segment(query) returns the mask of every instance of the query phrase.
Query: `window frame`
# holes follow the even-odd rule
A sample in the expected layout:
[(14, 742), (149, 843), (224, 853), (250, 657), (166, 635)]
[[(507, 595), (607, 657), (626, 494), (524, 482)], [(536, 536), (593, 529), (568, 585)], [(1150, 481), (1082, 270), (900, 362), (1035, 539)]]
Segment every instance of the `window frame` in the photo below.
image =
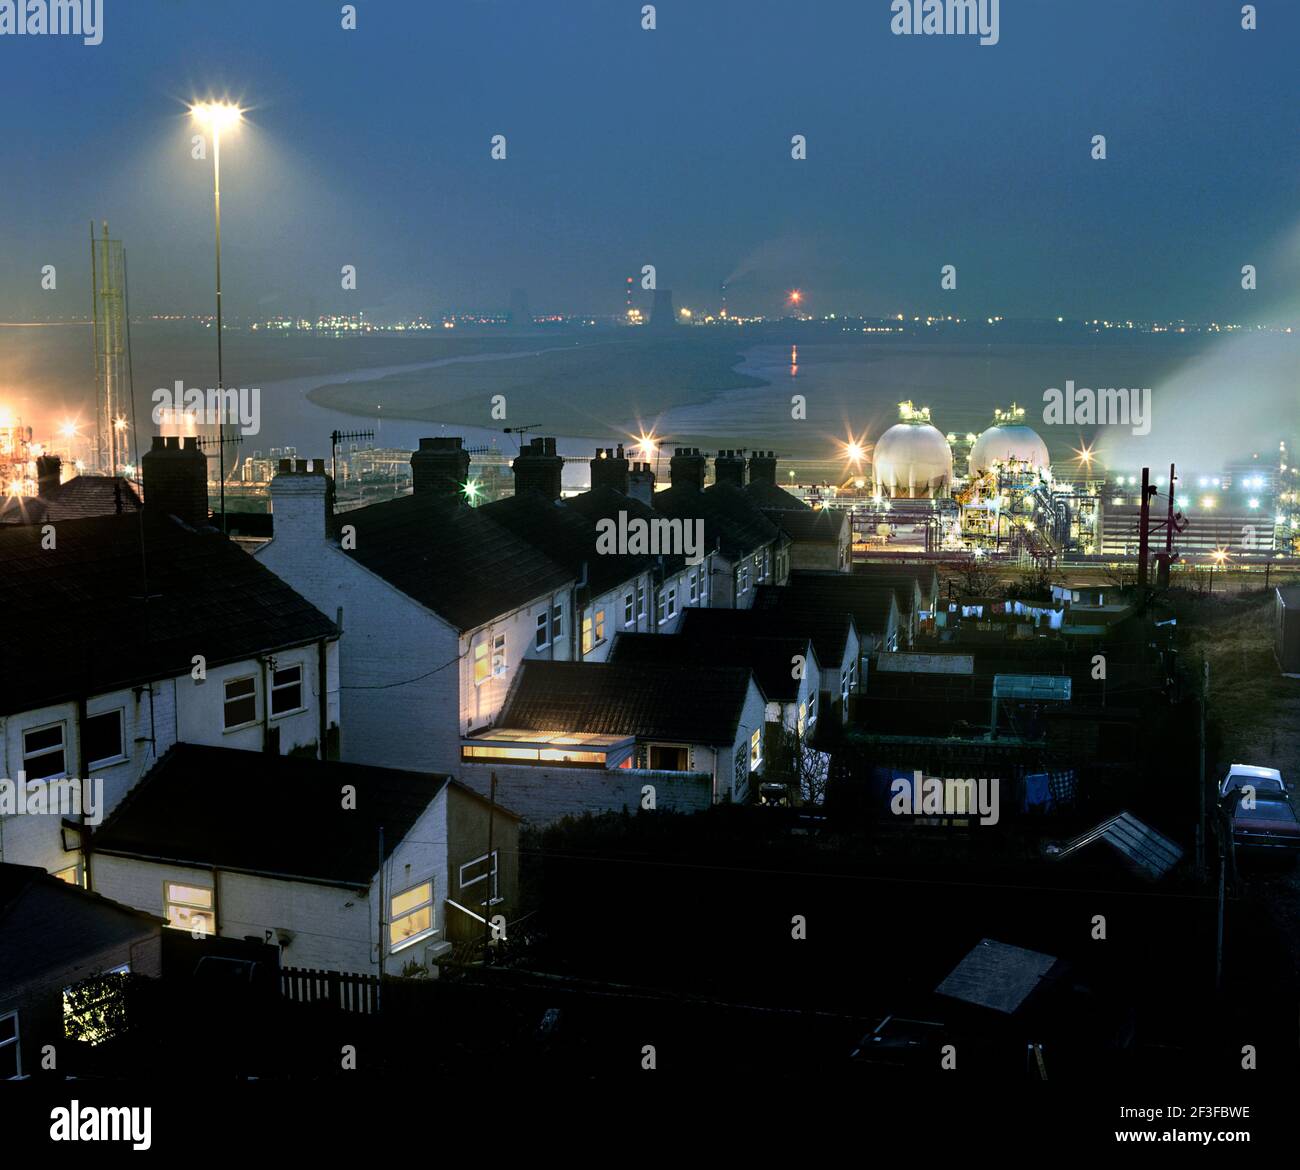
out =
[(551, 607), (551, 643), (557, 645), (564, 634), (564, 606), (558, 604)]
[[(257, 710), (258, 704), (257, 676), (253, 674), (240, 676), (223, 680), (223, 732), (227, 733), (241, 730), (258, 724)], [(234, 724), (228, 723), (228, 710), (231, 700), (228, 689), (233, 685), (245, 682), (252, 683), (251, 695), (240, 695), (234, 701), (238, 702), (251, 697), (253, 705), (253, 713), (251, 718), (240, 723)]]
[(762, 727), (754, 731), (750, 737), (749, 770), (751, 774), (757, 772), (763, 762), (762, 745)]
[(117, 739), (118, 749), (116, 753), (112, 755), (94, 758), (87, 758), (86, 765), (87, 770), (97, 767), (113, 765), (127, 760), (125, 734), (125, 708), (117, 707), (105, 711), (87, 714), (86, 719), (87, 725), (92, 720), (101, 719), (116, 715), (118, 732)]
[[(415, 883), (389, 895), (386, 920), (387, 931), (386, 936), (389, 954), (395, 954), (439, 933), (441, 929), (436, 926), (436, 885), (434, 876), (430, 875), (427, 879)], [(395, 922), (410, 917), (425, 907), (429, 908), (429, 927), (410, 936), (397, 943), (393, 942), (393, 927)], [(393, 907), (396, 899), (427, 886), (429, 890), (428, 900), (422, 900), (396, 916)]]
[[(217, 937), (215, 881), (213, 887), (203, 887), (192, 882), (164, 878), (163, 885), (163, 911), (162, 916), (167, 922), (167, 928), (179, 930), (193, 934), (193, 922), (183, 925), (173, 923), (170, 910), (173, 906), (197, 912), (210, 919), (210, 927), (205, 927), (203, 937)], [(206, 892), (210, 898), (208, 906), (204, 906), (197, 902), (185, 901), (171, 895), (171, 887), (179, 887)]]
[[(21, 756), (23, 773), (31, 780), (48, 780), (68, 776), (68, 740), (65, 719), (22, 729)], [(56, 729), (59, 733), (59, 743), (57, 747), (43, 748), (30, 753), (27, 746), (27, 736)], [(52, 772), (35, 775), (27, 761), (53, 755), (59, 753), (62, 760), (62, 767)]]
[[(272, 664), (270, 677), (271, 687), (269, 717), (274, 720), (302, 712), (308, 709), (305, 686), (305, 675), (303, 663), (290, 663), (282, 668)], [(276, 692), (285, 690), (295, 686), (298, 688), (299, 702), (298, 706), (277, 712), (275, 706)], [(275, 679), (276, 674), (291, 671), (297, 670), (297, 682), (292, 684), (276, 684)]]
[(635, 592), (629, 591), (624, 597), (624, 628), (633, 626), (636, 621)]
[[(477, 903), (481, 906), (494, 906), (504, 901), (499, 892), (499, 883), (500, 861), (498, 849), (493, 849), (490, 854), (484, 854), (460, 865), (458, 869), (458, 888), (461, 892), (489, 878), (491, 879), (490, 886), (491, 892), (488, 901)], [(467, 883), (464, 872), (470, 867), (488, 861), (490, 855), (491, 859), (490, 867), (477, 877), (471, 878)]]
[(535, 627), (534, 648), (540, 650), (548, 648), (551, 644), (551, 623), (549, 607), (536, 617)]
[(491, 648), (490, 661), (491, 678), (495, 679), (504, 677), (508, 672), (507, 644), (505, 631), (493, 636), (490, 643)]
[(0, 1051), (13, 1047), (15, 1051), (15, 1076), (3, 1078), (7, 1080), (19, 1080), (26, 1079), (22, 1064), (21, 1021), (18, 1009), (0, 1013), (0, 1022), (13, 1018), (13, 1034), (11, 1038), (0, 1039)]

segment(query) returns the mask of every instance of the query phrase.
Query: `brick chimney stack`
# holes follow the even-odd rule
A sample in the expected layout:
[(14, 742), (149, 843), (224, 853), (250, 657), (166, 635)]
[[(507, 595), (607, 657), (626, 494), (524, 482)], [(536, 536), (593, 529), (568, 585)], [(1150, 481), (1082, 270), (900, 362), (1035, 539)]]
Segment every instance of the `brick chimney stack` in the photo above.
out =
[(48, 497), (57, 489), (61, 481), (61, 458), (56, 455), (41, 455), (36, 461), (38, 492), (38, 497)]
[(590, 465), (591, 486), (593, 490), (603, 487), (611, 488), (627, 495), (629, 484), (629, 461), (626, 456), (623, 446), (619, 445), (616, 449), (598, 449)]
[(670, 462), (670, 483), (673, 488), (685, 486), (699, 490), (703, 490), (707, 466), (707, 458), (696, 448), (676, 448)]
[(653, 505), (653, 497), (655, 493), (655, 476), (650, 464), (646, 462), (633, 465), (628, 477), (627, 495), (647, 505)]
[(750, 482), (759, 482), (775, 485), (777, 472), (777, 455), (771, 451), (753, 453), (749, 462), (749, 476)]
[(319, 541), (333, 534), (334, 482), (326, 472), (326, 464), (324, 459), (309, 460), (284, 458), (279, 461), (278, 470), (270, 485), (271, 507), (273, 518), (273, 538), (282, 554), (288, 546), (304, 541)]
[(746, 466), (742, 452), (731, 450), (725, 450), (719, 452), (714, 461), (715, 483), (730, 483), (737, 487), (743, 488), (745, 484), (745, 474)]
[(552, 437), (534, 437), (512, 463), (515, 480), (515, 494), (534, 489), (539, 492), (547, 499), (553, 501), (560, 499), (562, 492), (562, 472), (564, 461), (556, 452), (556, 440)]
[(458, 503), (464, 500), (463, 488), (469, 477), (470, 455), (463, 449), (461, 437), (421, 437), (418, 451), (412, 454), (411, 460), (413, 493), (418, 496), (440, 498), (449, 503)]
[(145, 512), (160, 516), (172, 515), (194, 529), (209, 525), (207, 481), (207, 458), (199, 448), (196, 437), (154, 436), (151, 449), (141, 459)]

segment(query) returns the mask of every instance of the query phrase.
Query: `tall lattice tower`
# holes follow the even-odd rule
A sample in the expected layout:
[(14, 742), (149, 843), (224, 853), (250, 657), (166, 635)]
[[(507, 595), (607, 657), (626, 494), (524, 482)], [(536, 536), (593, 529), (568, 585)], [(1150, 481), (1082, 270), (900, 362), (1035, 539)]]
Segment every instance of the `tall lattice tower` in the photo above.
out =
[(106, 220), (102, 225), (102, 235), (97, 240), (91, 221), (92, 312), (96, 397), (96, 468), (101, 474), (116, 475), (129, 461), (128, 435), (126, 430), (127, 400), (125, 369), (125, 311), (123, 251), (121, 241), (109, 238)]

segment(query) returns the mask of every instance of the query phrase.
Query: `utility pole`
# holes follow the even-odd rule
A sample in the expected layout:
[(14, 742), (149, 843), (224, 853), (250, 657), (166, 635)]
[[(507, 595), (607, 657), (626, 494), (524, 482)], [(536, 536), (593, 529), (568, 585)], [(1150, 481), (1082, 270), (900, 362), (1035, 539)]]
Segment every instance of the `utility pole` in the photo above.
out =
[(1205, 738), (1206, 732), (1206, 708), (1208, 700), (1209, 672), (1208, 658), (1203, 661), (1202, 688), (1198, 704), (1199, 716), (1198, 821), (1196, 837), (1196, 874), (1198, 881), (1204, 880), (1205, 866), (1206, 810)]
[(1225, 901), (1225, 881), (1227, 854), (1231, 839), (1230, 834), (1225, 831), (1222, 816), (1219, 820), (1219, 869), (1216, 946), (1215, 983), (1216, 996), (1222, 992), (1223, 948)]
[(493, 875), (493, 837), (495, 802), (495, 795), (497, 784), (497, 776), (494, 769), (490, 775), (490, 790), (486, 869), (487, 887), (488, 891), (483, 910), (484, 933), (483, 938), (483, 963), (485, 967), (490, 963), (491, 920)]
[(384, 831), (381, 825), (378, 836), (378, 917), (379, 921), (378, 960), (378, 981), (376, 985), (376, 1012), (380, 1010), (385, 961), (387, 946), (387, 934), (385, 912), (384, 865), (385, 858), (384, 843)]

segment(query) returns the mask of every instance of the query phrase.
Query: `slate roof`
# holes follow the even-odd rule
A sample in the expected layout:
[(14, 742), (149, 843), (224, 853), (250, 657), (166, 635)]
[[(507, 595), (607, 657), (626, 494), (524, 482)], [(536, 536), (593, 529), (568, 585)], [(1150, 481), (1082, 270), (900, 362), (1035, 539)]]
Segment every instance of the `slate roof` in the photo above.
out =
[(653, 500), (656, 511), (672, 518), (693, 519), (698, 518), (704, 520), (705, 548), (709, 551), (719, 546), (724, 556), (733, 561), (781, 538), (781, 531), (745, 493), (744, 489), (729, 483), (715, 483), (701, 492), (690, 486), (681, 484), (655, 494)]
[(848, 524), (849, 516), (847, 512), (834, 509), (778, 510), (765, 507), (764, 514), (782, 530), (793, 541), (801, 543), (821, 543), (838, 545), (844, 528)]
[[(37, 867), (0, 863), (0, 988), (10, 990), (46, 971), (63, 970), (83, 958), (158, 930), (164, 920), (60, 880)], [(50, 927), (52, 909), (57, 913), (57, 930)]]
[[(335, 625), (268, 569), (216, 532), (195, 532), (170, 519), (127, 514), (59, 522), (54, 549), (42, 549), (42, 527), (0, 525), (0, 612), (5, 615), (3, 642), (5, 669), (0, 671), (0, 715), (57, 702), (190, 672), (194, 655), (205, 655), (209, 667), (338, 636)], [(141, 581), (141, 535), (147, 559), (149, 600), (146, 606)]]
[(143, 505), (131, 482), (121, 477), (78, 475), (58, 486), (44, 496), (11, 498), (0, 503), (0, 524), (37, 524), (139, 511)]
[(452, 506), (435, 496), (409, 495), (345, 513), (339, 521), (356, 527), (356, 547), (347, 554), (395, 587), (465, 632), (571, 584), (575, 574), (493, 519), (484, 507)]
[(829, 608), (852, 615), (859, 633), (880, 636), (886, 632), (892, 602), (896, 601), (895, 585), (855, 574), (797, 571), (791, 573), (783, 595), (773, 603), (776, 608)]
[(850, 631), (858, 632), (853, 616), (849, 611), (835, 607), (827, 607), (814, 597), (791, 594), (787, 587), (760, 585), (756, 591), (754, 604), (749, 612), (764, 631), (803, 635), (811, 640), (820, 663), (827, 669), (837, 669), (844, 660), (848, 646)]
[[(643, 633), (620, 633), (615, 640), (607, 661), (618, 663), (652, 663), (692, 668), (697, 665), (743, 666), (751, 670), (765, 698), (771, 701), (789, 703), (797, 701), (801, 681), (792, 675), (795, 656), (807, 657), (810, 651), (808, 638), (796, 636), (751, 636), (729, 632), (704, 622), (689, 622), (684, 618), (680, 632), (670, 635)], [(735, 612), (687, 609), (687, 615)]]
[[(92, 839), (92, 851), (357, 887), (368, 885), (377, 870), (379, 831), (384, 830), (385, 858), (391, 854), (428, 806), (449, 782), (449, 777), (345, 763), (181, 743), (170, 748), (114, 811)], [(344, 809), (341, 795), (344, 784), (356, 790), (355, 808)]]
[(481, 506), (479, 510), (568, 570), (574, 578), (579, 578), (585, 564), (589, 592), (593, 595), (602, 594), (646, 571), (655, 562), (650, 556), (631, 556), (597, 552), (598, 531), (595, 522), (581, 510), (570, 508), (566, 502), (553, 502), (536, 490), (527, 490)]
[[(629, 519), (643, 519), (648, 521), (665, 518), (662, 514), (640, 500), (607, 486), (602, 486), (569, 498), (563, 502), (567, 508), (582, 515), (592, 523), (605, 518), (617, 518), (620, 511), (625, 512)], [(667, 555), (663, 558), (665, 571), (670, 574), (679, 571), (685, 564), (685, 555)], [(708, 543), (706, 530), (706, 552), (713, 548)], [(655, 499), (663, 493), (656, 493)], [(651, 559), (658, 562), (658, 556)]]
[[(931, 604), (937, 599), (938, 587), (936, 569), (930, 565), (909, 565), (884, 562), (856, 562), (851, 569), (855, 576), (878, 580), (894, 579), (900, 582), (913, 581), (919, 586), (923, 603)], [(900, 607), (905, 612), (910, 611), (904, 608), (901, 596)]]
[(754, 504), (765, 510), (769, 509), (802, 512), (812, 510), (808, 504), (791, 493), (765, 480), (751, 480), (743, 489)]
[(752, 676), (748, 669), (734, 666), (694, 666), (689, 671), (675, 665), (524, 660), (520, 666), (496, 726), (509, 729), (628, 736), (690, 744), (729, 745), (734, 741)]

